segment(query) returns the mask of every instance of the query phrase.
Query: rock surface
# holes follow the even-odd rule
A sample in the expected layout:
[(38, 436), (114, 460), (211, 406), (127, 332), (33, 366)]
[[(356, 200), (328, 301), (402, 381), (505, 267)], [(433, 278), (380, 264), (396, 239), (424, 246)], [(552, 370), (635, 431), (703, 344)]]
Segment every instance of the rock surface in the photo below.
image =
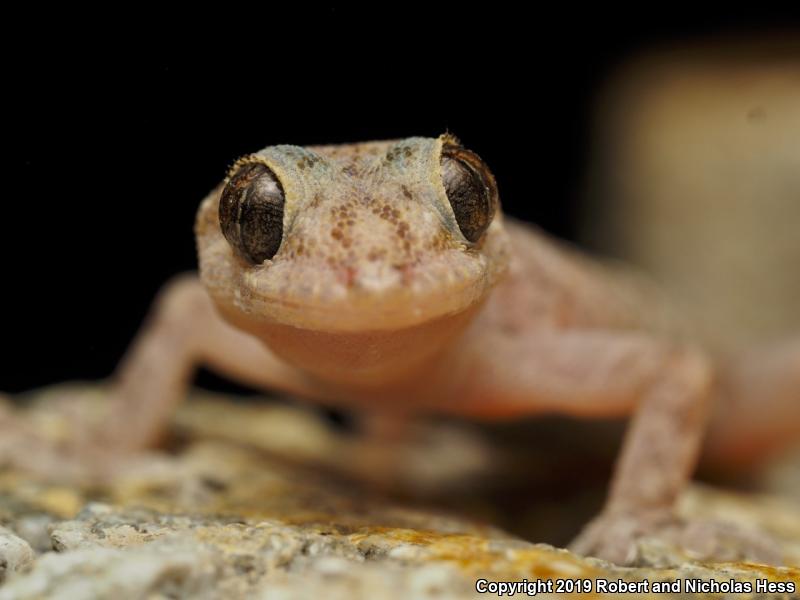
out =
[(7, 573), (12, 573), (27, 568), (34, 558), (34, 553), (30, 545), (23, 539), (15, 535), (10, 531), (4, 527), (0, 527), (0, 583), (4, 580)]
[[(406, 499), (358, 483), (360, 466), (346, 473), (358, 446), (352, 435), (337, 429), (314, 412), (275, 403), (258, 406), (206, 395), (187, 402), (178, 414), (170, 452), (154, 453), (121, 467), (116, 477), (104, 484), (62, 481), (10, 465), (0, 472), (0, 568), (0, 600), (39, 598), (305, 598), (387, 599), (496, 597), (476, 592), (476, 580), (501, 581), (576, 579), (600, 580), (649, 581), (650, 592), (625, 597), (662, 597), (651, 590), (654, 581), (787, 581), (800, 588), (800, 508), (790, 489), (778, 494), (744, 495), (695, 486), (683, 497), (680, 508), (684, 516), (725, 518), (772, 534), (787, 566), (779, 568), (741, 562), (704, 564), (655, 538), (641, 543), (637, 567), (622, 568), (547, 545), (530, 543), (475, 518), (466, 510), (426, 508), (418, 489)], [(491, 450), (472, 432), (443, 427), (464, 460), (430, 458), (438, 473), (472, 504), (479, 491), (468, 492), (471, 479), (481, 483), (480, 469), (490, 468)], [(64, 426), (61, 390), (50, 390), (24, 411), (26, 421), (57, 436)], [(86, 389), (81, 408), (91, 414), (102, 390)]]

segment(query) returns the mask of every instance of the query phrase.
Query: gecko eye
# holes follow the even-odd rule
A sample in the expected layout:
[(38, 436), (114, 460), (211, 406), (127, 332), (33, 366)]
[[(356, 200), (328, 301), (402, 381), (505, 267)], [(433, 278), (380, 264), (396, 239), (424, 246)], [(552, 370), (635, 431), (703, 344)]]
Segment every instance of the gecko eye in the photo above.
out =
[(244, 166), (228, 181), (222, 192), (219, 207), (219, 216), (222, 233), (236, 253), (251, 263), (258, 264), (273, 257), (277, 252), (282, 240), (284, 205), (285, 200), (282, 186), (272, 171), (263, 164), (256, 163)]
[(446, 145), (442, 151), (441, 161), (443, 185), (460, 230), (467, 240), (474, 243), (478, 241), (490, 225), (498, 202), (496, 184), (490, 170), (477, 155), (461, 147)]

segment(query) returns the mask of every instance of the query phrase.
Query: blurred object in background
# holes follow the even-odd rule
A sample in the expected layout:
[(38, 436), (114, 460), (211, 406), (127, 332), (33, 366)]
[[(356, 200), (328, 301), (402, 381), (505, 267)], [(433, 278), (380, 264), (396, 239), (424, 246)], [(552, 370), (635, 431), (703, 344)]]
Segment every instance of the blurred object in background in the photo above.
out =
[(656, 277), (696, 319), (699, 334), (716, 350), (800, 335), (800, 33), (760, 38), (730, 38), (672, 46), (639, 57), (620, 70), (599, 98), (586, 219), (582, 225), (584, 241), (600, 251), (633, 262)]

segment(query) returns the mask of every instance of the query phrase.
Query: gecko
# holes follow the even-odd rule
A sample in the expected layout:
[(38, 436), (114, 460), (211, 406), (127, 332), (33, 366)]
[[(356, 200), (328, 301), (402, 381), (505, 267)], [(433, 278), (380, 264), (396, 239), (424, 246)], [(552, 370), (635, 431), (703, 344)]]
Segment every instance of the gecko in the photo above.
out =
[[(651, 282), (627, 269), (595, 260), (531, 225), (503, 215), (496, 181), (487, 164), (450, 133), (437, 137), (310, 147), (275, 145), (238, 159), (222, 183), (199, 204), (195, 226), (200, 275), (182, 275), (166, 285), (115, 374), (108, 417), (98, 436), (111, 453), (135, 452), (158, 442), (200, 364), (250, 386), (286, 392), (306, 400), (400, 422), (416, 415), (430, 413), (496, 421), (555, 413), (581, 418), (632, 416), (601, 514), (589, 523), (573, 544), (575, 551), (623, 564), (633, 561), (638, 538), (665, 528), (689, 536), (690, 526), (675, 517), (674, 503), (694, 471), (710, 421), (714, 448), (747, 458), (771, 449), (779, 441), (797, 434), (800, 350), (795, 343), (740, 363), (713, 356), (691, 340), (691, 330)], [(748, 422), (755, 422), (753, 436), (741, 433)], [(714, 537), (716, 529), (704, 527), (701, 535)], [(711, 412), (724, 395), (725, 409)]]

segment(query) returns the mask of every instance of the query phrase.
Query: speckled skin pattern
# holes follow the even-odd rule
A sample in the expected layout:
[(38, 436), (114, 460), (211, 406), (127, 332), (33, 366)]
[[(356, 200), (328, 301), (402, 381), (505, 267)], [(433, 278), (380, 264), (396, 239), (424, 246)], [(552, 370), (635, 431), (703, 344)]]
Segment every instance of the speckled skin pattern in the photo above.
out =
[(410, 138), (403, 141), (320, 147), (273, 146), (239, 160), (232, 171), (257, 161), (269, 167), (281, 181), (286, 197), (283, 242), (274, 258), (254, 267), (235, 255), (221, 234), (217, 217), (219, 196), (208, 197), (199, 210), (197, 232), (201, 277), (215, 300), (251, 315), (298, 327), (331, 331), (400, 328), (464, 310), (482, 300), (506, 269), (508, 261), (508, 239), (502, 227), (500, 212), (485, 236), (473, 245), (460, 232), (442, 185), (440, 158), (442, 145), (453, 141), (444, 138)]

